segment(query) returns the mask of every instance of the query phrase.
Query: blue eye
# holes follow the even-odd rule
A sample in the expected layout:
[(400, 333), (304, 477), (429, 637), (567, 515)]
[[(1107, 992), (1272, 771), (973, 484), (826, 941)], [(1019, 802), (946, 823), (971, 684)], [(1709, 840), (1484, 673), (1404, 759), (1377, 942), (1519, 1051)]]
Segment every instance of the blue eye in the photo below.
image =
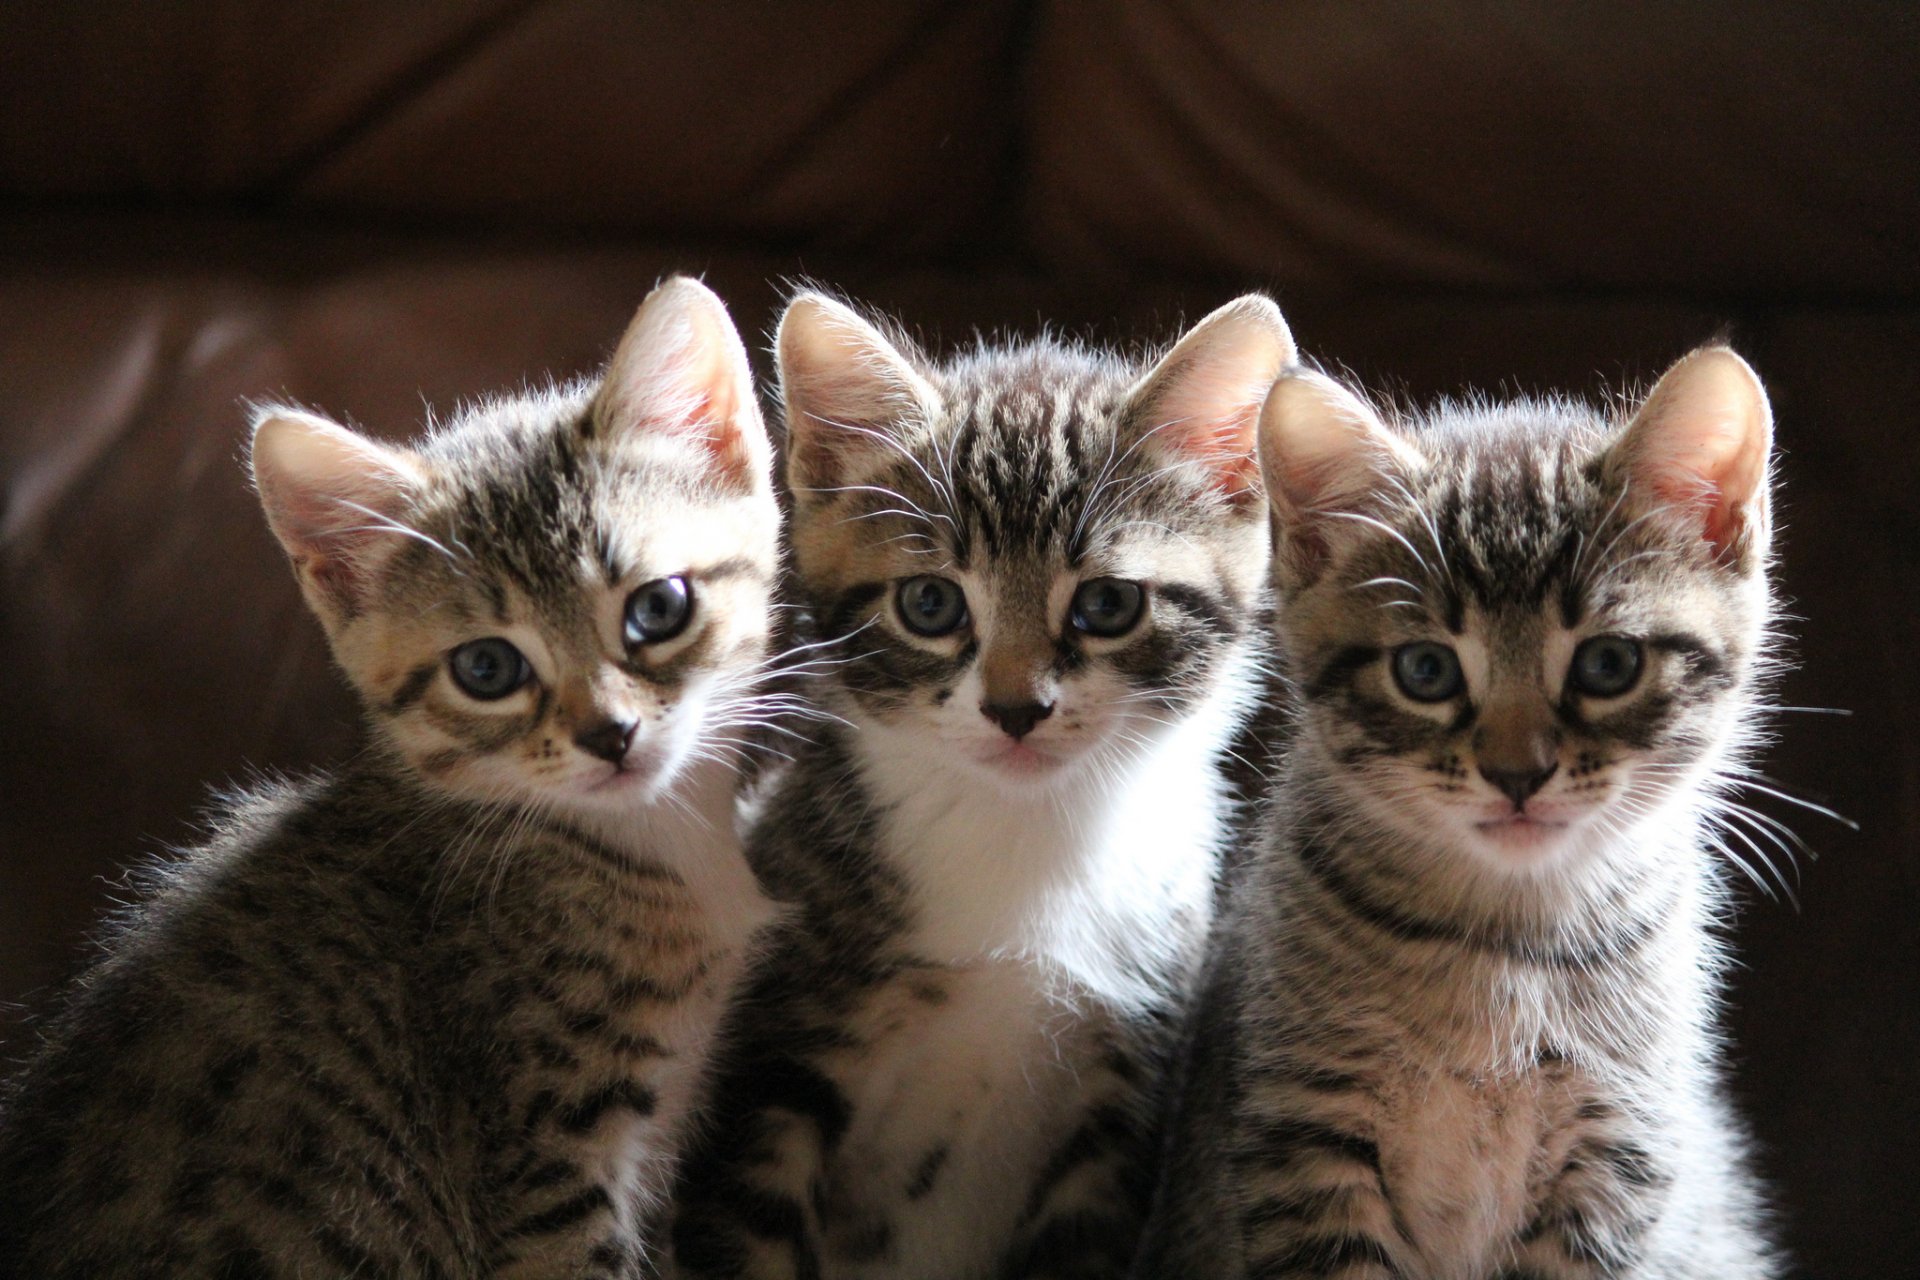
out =
[(967, 618), (965, 595), (960, 586), (948, 579), (930, 576), (920, 576), (901, 582), (896, 594), (897, 607), (904, 625), (915, 634), (930, 637), (943, 636), (956, 630)]
[(1643, 653), (1639, 642), (1623, 637), (1601, 636), (1582, 641), (1573, 655), (1568, 678), (1572, 686), (1581, 693), (1596, 697), (1617, 697), (1629, 691), (1636, 684), (1643, 665)]
[(1423, 702), (1439, 702), (1455, 697), (1464, 690), (1465, 682), (1457, 654), (1450, 647), (1432, 642), (1416, 642), (1398, 647), (1392, 653), (1392, 668), (1397, 684), (1410, 699)]
[(1112, 638), (1125, 634), (1137, 625), (1144, 611), (1145, 596), (1140, 583), (1112, 578), (1097, 578), (1085, 582), (1075, 591), (1069, 619), (1075, 628), (1090, 635)]
[(530, 666), (517, 648), (504, 639), (494, 637), (474, 641), (460, 646), (450, 653), (449, 666), (455, 683), (470, 696), (483, 701), (499, 700), (522, 687), (532, 675)]
[(624, 620), (624, 639), (630, 647), (662, 642), (680, 634), (689, 623), (692, 612), (692, 595), (690, 585), (684, 576), (674, 575), (645, 583), (634, 591), (627, 602)]

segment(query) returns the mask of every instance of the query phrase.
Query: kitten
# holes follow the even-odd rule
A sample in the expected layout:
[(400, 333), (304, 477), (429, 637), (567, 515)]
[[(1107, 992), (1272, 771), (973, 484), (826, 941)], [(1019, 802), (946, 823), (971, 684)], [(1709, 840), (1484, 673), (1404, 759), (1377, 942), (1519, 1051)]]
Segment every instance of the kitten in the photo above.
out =
[(1153, 367), (1047, 340), (981, 348), (940, 365), (828, 298), (808, 292), (789, 305), (776, 341), (786, 415), (797, 576), (836, 725), (805, 746), (768, 797), (748, 848), (776, 894), (797, 903), (744, 994), (715, 1090), (715, 1124), (688, 1160), (673, 1240), (685, 1276), (1120, 1275), (1143, 1213), (1164, 1061), (1207, 931), (1226, 808), (1217, 757), (1244, 717), (1260, 647), (1270, 535), (1253, 452), (1257, 408), (1294, 348), (1276, 307), (1250, 295), (1207, 317)]
[(1268, 1277), (1739, 1280), (1776, 1275), (1756, 1187), (1724, 1092), (1714, 1011), (1725, 957), (1716, 925), (1730, 907), (1714, 814), (1748, 749), (1768, 658), (1770, 409), (1758, 379), (1732, 351), (1709, 347), (1676, 364), (1629, 423), (1556, 401), (1460, 408), (1391, 427), (1328, 378), (1300, 371), (1278, 383), (1263, 412), (1261, 451), (1276, 520), (1279, 641), (1294, 713), (1269, 816), (1270, 841), (1235, 889), (1223, 923), (1157, 1216), (1137, 1275), (1156, 1278)]
[(672, 279), (642, 305), (601, 382), (480, 405), (407, 450), (378, 444), (305, 412), (274, 407), (257, 414), (252, 463), (266, 513), (370, 720), (374, 744), (344, 770), (237, 796), (181, 862), (156, 869), (0, 1109), (0, 1252), (34, 1280), (148, 1276), (623, 1277), (651, 1273), (649, 1219), (661, 1201), (750, 932), (770, 917), (734, 835), (735, 739), (769, 710), (754, 691), (767, 644), (778, 522), (766, 440), (744, 352), (720, 301), (693, 280)]

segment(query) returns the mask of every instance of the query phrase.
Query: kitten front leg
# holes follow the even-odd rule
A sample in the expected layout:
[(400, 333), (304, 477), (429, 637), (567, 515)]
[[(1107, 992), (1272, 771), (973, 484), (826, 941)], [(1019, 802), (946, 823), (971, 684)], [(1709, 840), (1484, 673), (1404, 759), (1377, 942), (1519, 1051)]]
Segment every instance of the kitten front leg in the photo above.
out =
[(691, 1163), (681, 1183), (673, 1230), (674, 1270), (680, 1280), (819, 1280), (822, 1234), (815, 1194), (824, 1164), (820, 1133), (814, 1121), (781, 1108), (769, 1108), (754, 1115), (726, 1118), (728, 1156), (710, 1150)]
[(1290, 1280), (1297, 1277), (1327, 1277), (1342, 1280), (1402, 1280), (1392, 1258), (1401, 1244), (1383, 1182), (1379, 1149), (1372, 1135), (1333, 1108), (1290, 1106), (1283, 1109), (1243, 1106), (1236, 1149), (1232, 1154), (1242, 1192), (1237, 1216), (1248, 1280)]
[(648, 1253), (640, 1222), (648, 1205), (661, 1199), (668, 1174), (662, 1154), (668, 1137), (656, 1119), (654, 1093), (636, 1080), (619, 1080), (565, 1100), (543, 1091), (531, 1103), (528, 1130), (540, 1135), (502, 1175), (502, 1204), (491, 1275), (502, 1280), (632, 1280), (642, 1274)]
[(1628, 1136), (1603, 1131), (1583, 1134), (1572, 1145), (1558, 1172), (1550, 1179), (1532, 1217), (1513, 1242), (1511, 1263), (1493, 1273), (1496, 1280), (1620, 1280), (1640, 1274), (1645, 1238), (1672, 1183), (1672, 1175), (1659, 1165), (1646, 1147)]
[(1151, 1135), (1133, 1090), (1116, 1079), (1108, 1097), (1087, 1109), (1079, 1125), (1048, 1162), (1032, 1189), (1021, 1232), (1003, 1267), (1003, 1280), (1105, 1280), (1126, 1275), (1141, 1228), (1145, 1196), (1144, 1169), (1151, 1156)]

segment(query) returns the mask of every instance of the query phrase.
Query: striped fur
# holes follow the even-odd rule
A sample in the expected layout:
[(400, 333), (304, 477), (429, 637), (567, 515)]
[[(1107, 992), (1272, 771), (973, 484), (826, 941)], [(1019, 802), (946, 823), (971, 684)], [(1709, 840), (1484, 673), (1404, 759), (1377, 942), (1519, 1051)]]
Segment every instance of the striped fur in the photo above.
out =
[[(0, 1098), (0, 1272), (40, 1280), (176, 1277), (631, 1277), (653, 1273), (655, 1219), (704, 1080), (711, 1042), (754, 929), (771, 917), (734, 837), (734, 740), (768, 712), (753, 687), (765, 655), (777, 525), (768, 450), (739, 343), (717, 299), (692, 281), (670, 281), (647, 301), (601, 382), (477, 406), (412, 449), (387, 448), (296, 410), (262, 411), (254, 460), (268, 514), (365, 705), (374, 741), (347, 769), (230, 798), (199, 848), (139, 874), (136, 893), (30, 1063)], [(672, 642), (634, 646), (623, 637), (622, 608), (637, 585), (672, 573), (692, 580), (694, 614)], [(449, 655), (466, 641), (507, 636), (533, 667), (531, 683), (497, 700), (478, 701), (456, 686)], [(611, 716), (637, 723), (624, 756), (578, 744)]]
[[(1391, 427), (1331, 382), (1304, 372), (1277, 387), (1264, 415), (1262, 449), (1278, 525), (1279, 632), (1293, 708), (1263, 851), (1236, 885), (1217, 936), (1171, 1152), (1138, 1275), (1155, 1279), (1325, 1276), (1361, 1280), (1753, 1280), (1778, 1274), (1739, 1127), (1725, 1102), (1714, 1022), (1728, 894), (1718, 826), (1747, 747), (1766, 661), (1769, 413), (1757, 380), (1731, 352), (1708, 350), (1675, 367), (1630, 425), (1557, 401), (1448, 409)], [(1576, 689), (1569, 673), (1577, 642), (1597, 635), (1636, 638), (1645, 656), (1637, 684), (1604, 698)], [(1438, 641), (1459, 653), (1465, 691), (1431, 703), (1410, 697), (1391, 672), (1399, 645)], [(1536, 772), (1517, 787), (1505, 763), (1524, 757)]]
[[(984, 347), (940, 365), (818, 294), (792, 303), (779, 338), (799, 579), (836, 724), (805, 745), (765, 798), (749, 849), (777, 894), (797, 904), (744, 996), (717, 1087), (713, 1130), (689, 1161), (673, 1240), (685, 1277), (1116, 1276), (1123, 1273), (1145, 1205), (1163, 1074), (1211, 913), (1214, 869), (1226, 808), (1217, 757), (1242, 720), (1260, 633), (1269, 537), (1252, 456), (1253, 415), (1292, 347), (1272, 303), (1246, 298), (1202, 322), (1155, 368), (1045, 340)], [(1069, 622), (1079, 584), (1108, 576), (1144, 584), (1145, 618), (1122, 636), (1099, 639)], [(900, 585), (928, 574), (962, 586), (969, 613), (948, 635), (917, 636), (905, 626)], [(995, 706), (1028, 711), (996, 722)]]

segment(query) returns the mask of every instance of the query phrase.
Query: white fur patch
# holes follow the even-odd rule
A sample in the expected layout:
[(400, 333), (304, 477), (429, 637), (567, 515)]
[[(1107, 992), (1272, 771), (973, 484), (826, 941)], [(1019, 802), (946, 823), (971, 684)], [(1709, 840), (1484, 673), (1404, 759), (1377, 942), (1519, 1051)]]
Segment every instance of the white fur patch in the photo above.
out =
[(984, 769), (955, 764), (951, 747), (921, 732), (868, 722), (859, 737), (867, 783), (887, 814), (881, 826), (884, 851), (916, 888), (912, 945), (930, 960), (960, 966), (1001, 957), (1031, 962), (1123, 1012), (1150, 1006), (1164, 996), (1162, 980), (1204, 936), (1225, 812), (1217, 759), (1241, 720), (1248, 692), (1245, 675), (1236, 675), (1176, 723), (1143, 728), (1144, 745), (1121, 760), (1084, 760), (1050, 785), (1001, 783)]

